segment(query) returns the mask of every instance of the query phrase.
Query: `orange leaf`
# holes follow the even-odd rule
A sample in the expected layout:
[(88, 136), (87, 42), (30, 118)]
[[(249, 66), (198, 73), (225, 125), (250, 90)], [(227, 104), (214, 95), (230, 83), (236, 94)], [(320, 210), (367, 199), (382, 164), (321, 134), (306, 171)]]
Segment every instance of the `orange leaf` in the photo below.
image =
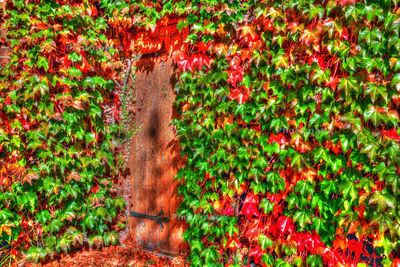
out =
[(345, 250), (347, 245), (346, 244), (346, 240), (341, 238), (339, 238), (337, 237), (333, 242), (333, 247), (335, 248), (339, 248), (343, 250)]

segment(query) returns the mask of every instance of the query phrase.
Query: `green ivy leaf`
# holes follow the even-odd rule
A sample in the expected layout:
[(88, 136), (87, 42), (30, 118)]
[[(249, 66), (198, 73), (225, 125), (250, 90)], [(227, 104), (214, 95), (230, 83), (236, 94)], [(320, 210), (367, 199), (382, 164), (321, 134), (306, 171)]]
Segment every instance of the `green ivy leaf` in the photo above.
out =
[(263, 198), (260, 203), (259, 206), (263, 209), (265, 214), (269, 214), (273, 210), (274, 204), (269, 201), (268, 199), (264, 198)]
[(266, 250), (268, 248), (273, 246), (273, 241), (265, 235), (260, 235), (259, 238), (259, 242), (261, 246), (261, 249)]
[(38, 59), (37, 63), (37, 67), (42, 68), (46, 71), (48, 71), (49, 67), (49, 63), (47, 59), (41, 56), (39, 56)]

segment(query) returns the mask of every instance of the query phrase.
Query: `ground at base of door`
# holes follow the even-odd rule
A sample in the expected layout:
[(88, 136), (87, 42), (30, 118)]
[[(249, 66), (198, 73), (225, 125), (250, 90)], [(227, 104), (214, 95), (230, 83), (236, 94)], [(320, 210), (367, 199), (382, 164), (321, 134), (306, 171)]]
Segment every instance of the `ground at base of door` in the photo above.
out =
[(21, 267), (34, 267), (32, 266), (55, 267), (84, 266), (86, 267), (103, 266), (132, 266), (136, 267), (147, 266), (145, 267), (166, 266), (177, 267), (186, 266), (184, 257), (163, 257), (156, 252), (145, 251), (137, 245), (129, 241), (125, 241), (124, 244), (115, 246), (100, 248), (102, 249), (94, 249), (86, 248), (67, 254), (68, 255), (62, 254), (51, 260), (38, 264), (25, 262), (21, 262), (16, 266)]

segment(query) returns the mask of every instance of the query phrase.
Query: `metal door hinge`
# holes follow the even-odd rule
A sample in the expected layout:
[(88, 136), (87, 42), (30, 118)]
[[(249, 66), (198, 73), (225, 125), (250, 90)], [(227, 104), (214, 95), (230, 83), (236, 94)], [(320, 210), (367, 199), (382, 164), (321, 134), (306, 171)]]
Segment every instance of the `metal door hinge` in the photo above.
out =
[(154, 216), (140, 213), (132, 211), (130, 211), (130, 217), (142, 218), (149, 219), (155, 221), (160, 225), (161, 229), (162, 232), (164, 228), (163, 222), (164, 223), (168, 223), (169, 221), (169, 220), (166, 216), (162, 217), (164, 214), (163, 209), (161, 206), (161, 210), (158, 215)]

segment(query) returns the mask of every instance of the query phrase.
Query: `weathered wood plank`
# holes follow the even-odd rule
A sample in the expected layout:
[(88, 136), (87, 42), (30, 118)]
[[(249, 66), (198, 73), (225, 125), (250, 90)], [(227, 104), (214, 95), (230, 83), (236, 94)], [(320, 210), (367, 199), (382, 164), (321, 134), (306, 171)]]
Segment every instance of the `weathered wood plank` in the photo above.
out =
[(182, 239), (183, 225), (174, 218), (179, 199), (176, 193), (177, 184), (172, 181), (178, 169), (182, 163), (179, 157), (179, 149), (173, 129), (169, 124), (174, 115), (173, 104), (174, 94), (171, 79), (173, 72), (171, 59), (164, 63), (160, 58), (153, 58), (151, 64), (151, 72), (144, 68), (136, 74), (135, 90), (137, 103), (136, 124), (143, 128), (135, 137), (132, 144), (129, 166), (131, 173), (131, 210), (142, 214), (157, 215), (162, 209), (169, 222), (164, 224), (164, 230), (156, 221), (143, 218), (130, 218), (130, 231), (133, 238), (143, 247), (160, 250), (165, 252), (177, 254), (183, 250)]

